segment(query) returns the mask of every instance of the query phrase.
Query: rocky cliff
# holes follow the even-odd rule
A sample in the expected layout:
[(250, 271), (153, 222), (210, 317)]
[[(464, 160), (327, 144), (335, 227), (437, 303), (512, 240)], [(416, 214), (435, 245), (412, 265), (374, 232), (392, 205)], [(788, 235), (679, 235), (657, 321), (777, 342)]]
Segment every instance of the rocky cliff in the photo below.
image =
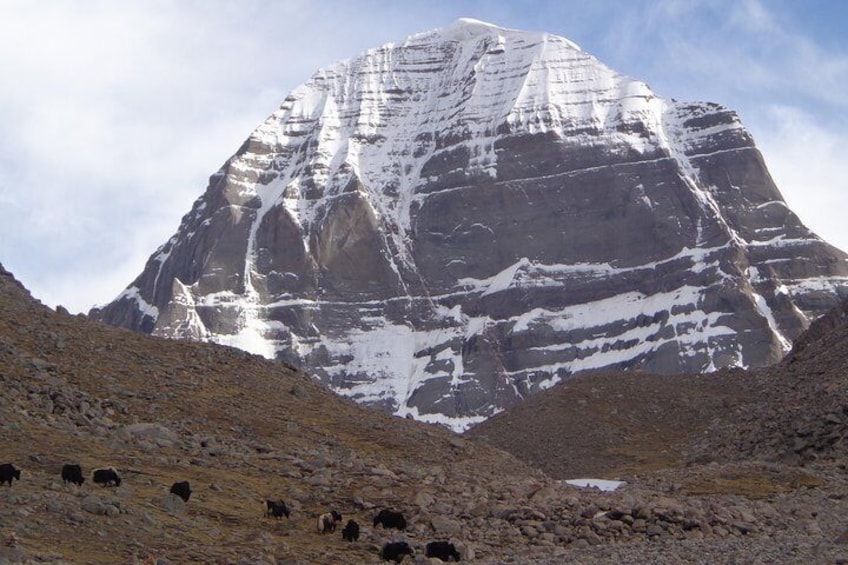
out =
[(618, 74), (563, 37), (500, 28), (473, 20), (459, 20), (452, 25), (383, 46), (321, 70), (294, 91), (219, 170), (170, 240), (152, 255), (140, 276), (115, 301), (93, 313), (108, 323), (158, 335), (228, 344), (301, 366), (343, 394), (406, 415), (462, 429), (574, 374), (604, 368), (635, 369), (668, 374), (706, 371), (729, 366), (757, 367), (778, 361), (808, 324), (848, 293), (848, 257), (810, 232), (786, 206), (752, 139), (734, 112), (717, 104), (672, 102), (659, 97), (644, 83)]

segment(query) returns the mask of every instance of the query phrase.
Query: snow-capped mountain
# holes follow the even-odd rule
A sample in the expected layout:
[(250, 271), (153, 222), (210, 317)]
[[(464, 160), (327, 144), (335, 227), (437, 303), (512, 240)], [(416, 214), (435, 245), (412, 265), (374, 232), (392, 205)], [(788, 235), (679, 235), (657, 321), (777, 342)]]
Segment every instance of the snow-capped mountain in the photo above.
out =
[(323, 69), (291, 93), (216, 174), (172, 238), (151, 256), (142, 274), (112, 303), (93, 313), (105, 322), (163, 336), (220, 342), (301, 366), (341, 393), (407, 415), (461, 429), (577, 372), (607, 368), (694, 373), (726, 366), (760, 366), (777, 361), (809, 322), (848, 295), (848, 257), (810, 232), (786, 206), (750, 136), (734, 112), (712, 103), (683, 103), (660, 98), (644, 83), (616, 73), (568, 40), (555, 35), (506, 29), (464, 18), (447, 27), (409, 37)]

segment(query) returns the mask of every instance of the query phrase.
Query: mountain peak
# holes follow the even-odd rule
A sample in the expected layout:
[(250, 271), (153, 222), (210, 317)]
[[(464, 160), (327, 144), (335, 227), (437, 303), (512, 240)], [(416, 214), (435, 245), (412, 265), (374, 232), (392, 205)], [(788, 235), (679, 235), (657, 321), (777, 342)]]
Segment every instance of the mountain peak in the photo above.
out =
[(502, 31), (506, 29), (494, 24), (477, 19), (468, 17), (460, 17), (444, 29), (460, 30), (470, 35), (478, 35), (482, 33), (488, 33), (492, 31)]
[(461, 42), (483, 38), (490, 37), (502, 44), (506, 36), (521, 36), (525, 41), (533, 39), (538, 43), (542, 43), (550, 39), (554, 39), (559, 43), (563, 44), (572, 49), (580, 52), (580, 47), (572, 41), (560, 36), (542, 32), (534, 32), (510, 28), (505, 28), (492, 23), (468, 17), (462, 17), (455, 20), (449, 25), (426, 32), (414, 34), (406, 41), (422, 40), (427, 41), (435, 37), (439, 41)]
[(847, 257), (815, 237), (786, 206), (752, 139), (734, 112), (715, 104), (665, 101), (641, 82), (621, 75), (559, 36), (505, 29), (465, 18), (448, 26), (382, 47), (320, 71), (293, 92), (213, 178), (174, 236), (151, 257), (143, 273), (101, 314), (107, 322), (165, 336), (226, 343), (302, 366), (342, 394), (410, 416), (463, 428), (577, 373), (608, 368), (690, 373), (730, 366), (759, 366), (779, 361), (795, 337), (848, 291)]

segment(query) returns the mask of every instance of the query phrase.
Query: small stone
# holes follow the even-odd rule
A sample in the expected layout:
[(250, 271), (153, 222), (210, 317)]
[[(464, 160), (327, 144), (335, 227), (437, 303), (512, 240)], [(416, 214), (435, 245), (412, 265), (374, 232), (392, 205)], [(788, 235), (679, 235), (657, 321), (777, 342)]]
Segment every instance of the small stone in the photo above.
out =
[(591, 546), (587, 539), (581, 538), (579, 538), (571, 543), (570, 546), (576, 549), (585, 549)]
[(460, 533), (462, 529), (460, 522), (440, 515), (436, 515), (431, 518), (431, 525), (434, 531), (437, 533), (449, 536), (452, 535), (456, 535)]
[(532, 539), (537, 537), (539, 534), (538, 530), (532, 526), (527, 525), (519, 527), (521, 532), (524, 536)]
[(423, 509), (425, 509), (432, 505), (435, 501), (435, 499), (430, 493), (423, 491), (419, 491), (416, 495), (413, 501), (418, 506)]
[(662, 535), (664, 532), (663, 528), (656, 524), (649, 524), (646, 529), (646, 534), (650, 537), (654, 537)]
[(101, 501), (96, 495), (89, 495), (84, 498), (81, 503), (82, 509), (87, 512), (91, 514), (100, 515), (106, 515), (106, 510), (105, 506)]
[(598, 534), (591, 530), (587, 530), (581, 534), (581, 538), (587, 540), (588, 544), (593, 546), (602, 544), (602, 539)]
[(185, 503), (180, 497), (173, 493), (168, 492), (163, 498), (162, 505), (166, 511), (175, 515), (180, 514), (184, 511)]

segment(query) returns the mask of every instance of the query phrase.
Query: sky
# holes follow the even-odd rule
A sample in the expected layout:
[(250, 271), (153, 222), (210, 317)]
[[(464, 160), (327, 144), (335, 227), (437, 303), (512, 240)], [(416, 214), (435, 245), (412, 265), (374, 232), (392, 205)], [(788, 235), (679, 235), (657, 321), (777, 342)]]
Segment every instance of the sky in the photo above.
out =
[(734, 109), (751, 132), (783, 197), (808, 227), (833, 245), (848, 251), (848, 174), (848, 2), (837, 0), (519, 0), (487, 1), (435, 0), (121, 0), (0, 0), (0, 262), (46, 305), (81, 313), (112, 300), (141, 272), (148, 257), (177, 230), (181, 218), (206, 188), (207, 180), (295, 87), (303, 83), (318, 69), (389, 42), (400, 42), (411, 34), (446, 26), (459, 17), (472, 17), (504, 27), (548, 32), (569, 38), (611, 68), (647, 83), (661, 98), (716, 102)]

